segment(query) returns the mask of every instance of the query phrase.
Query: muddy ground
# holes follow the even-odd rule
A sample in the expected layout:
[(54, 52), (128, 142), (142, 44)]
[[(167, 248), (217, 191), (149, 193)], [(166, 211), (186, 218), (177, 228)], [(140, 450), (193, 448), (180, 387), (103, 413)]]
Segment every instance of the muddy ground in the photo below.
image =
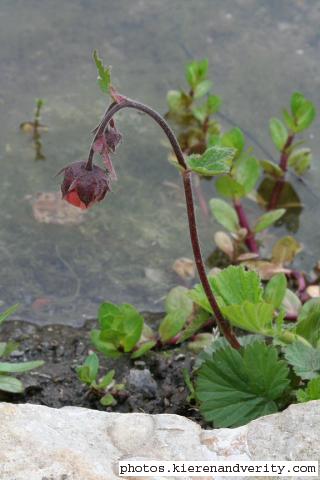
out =
[[(189, 393), (183, 378), (183, 367), (191, 371), (196, 357), (184, 346), (164, 351), (153, 351), (138, 360), (132, 360), (125, 354), (119, 359), (105, 359), (103, 355), (99, 355), (102, 368), (101, 375), (111, 369), (115, 369), (115, 381), (124, 385), (124, 389), (116, 395), (117, 405), (110, 407), (103, 407), (99, 402), (97, 395), (88, 391), (88, 387), (79, 382), (76, 372), (76, 366), (81, 365), (92, 348), (90, 340), (90, 330), (98, 325), (96, 321), (88, 321), (81, 329), (62, 325), (52, 325), (40, 327), (31, 323), (12, 320), (4, 323), (1, 328), (0, 339), (4, 341), (13, 340), (19, 343), (19, 348), (10, 356), (10, 361), (22, 361), (40, 359), (45, 361), (45, 365), (41, 368), (20, 376), (25, 386), (25, 392), (21, 394), (1, 394), (0, 400), (16, 403), (32, 403), (57, 408), (65, 406), (77, 406), (107, 411), (122, 412), (168, 413), (182, 415), (206, 426), (196, 407), (187, 400)], [(152, 314), (152, 323), (159, 321), (161, 314)]]

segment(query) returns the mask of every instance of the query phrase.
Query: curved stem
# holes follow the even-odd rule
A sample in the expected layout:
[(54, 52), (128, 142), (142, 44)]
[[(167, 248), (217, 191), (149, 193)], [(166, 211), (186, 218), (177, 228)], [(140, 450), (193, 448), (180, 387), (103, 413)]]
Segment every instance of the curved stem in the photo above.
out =
[(191, 180), (191, 171), (189, 171), (182, 151), (174, 133), (163, 117), (157, 112), (151, 108), (139, 102), (133, 101), (129, 99), (125, 100), (112, 106), (106, 113), (96, 132), (92, 142), (86, 167), (88, 170), (92, 170), (92, 163), (94, 152), (93, 145), (97, 138), (104, 133), (105, 129), (115, 113), (124, 108), (132, 108), (143, 112), (147, 114), (156, 121), (156, 122), (163, 130), (167, 136), (171, 144), (179, 164), (183, 171), (182, 175), (186, 201), (191, 241), (195, 260), (200, 280), (211, 307), (213, 311), (220, 330), (233, 348), (240, 348), (240, 345), (229, 324), (223, 315), (218, 305), (211, 288), (205, 269), (200, 247), (196, 222)]
[(259, 254), (259, 248), (255, 238), (254, 232), (251, 230), (249, 222), (243, 207), (240, 200), (236, 199), (234, 199), (234, 207), (236, 211), (238, 218), (240, 226), (246, 229), (247, 230), (247, 234), (245, 240), (245, 242), (247, 246), (250, 251), (251, 252)]

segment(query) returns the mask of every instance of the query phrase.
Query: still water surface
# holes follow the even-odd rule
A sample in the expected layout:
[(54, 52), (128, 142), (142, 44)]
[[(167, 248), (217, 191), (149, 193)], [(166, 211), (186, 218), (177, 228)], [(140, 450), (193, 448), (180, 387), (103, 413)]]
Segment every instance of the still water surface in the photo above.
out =
[[(40, 192), (59, 191), (59, 180), (53, 176), (66, 164), (86, 158), (92, 129), (105, 109), (105, 99), (96, 85), (96, 72), (90, 56), (96, 47), (104, 59), (113, 66), (113, 78), (120, 91), (166, 112), (166, 90), (184, 86), (184, 65), (188, 60), (208, 57), (216, 91), (224, 100), (221, 121), (226, 129), (235, 124), (250, 132), (250, 141), (259, 157), (277, 156), (268, 136), (268, 118), (279, 114), (282, 106), (288, 103), (292, 91), (299, 90), (320, 106), (320, 79), (319, 44), (320, 3), (316, 0), (116, 0), (42, 0), (0, 0), (0, 176), (1, 180), (0, 197), (0, 309), (17, 302), (22, 305), (18, 316), (41, 324), (54, 322), (80, 325), (85, 318), (95, 316), (100, 301), (131, 302), (141, 309), (161, 310), (163, 295), (179, 280), (170, 268), (176, 257), (192, 257), (187, 228), (187, 222), (179, 176), (166, 160), (168, 151), (162, 133), (146, 118), (133, 112), (119, 114), (118, 124), (124, 136), (123, 142), (117, 151), (115, 162), (119, 179), (108, 199), (88, 212), (83, 223), (75, 226), (38, 223), (32, 214), (32, 204)], [(317, 120), (310, 131), (309, 143), (314, 153), (313, 169), (306, 175), (304, 184), (292, 179), (304, 205), (297, 237), (305, 246), (296, 264), (309, 270), (320, 255), (319, 203), (320, 199), (320, 144)], [(42, 117), (49, 130), (42, 135), (44, 161), (37, 161), (30, 137), (19, 131), (20, 123), (33, 117), (34, 101), (38, 96), (47, 100)], [(200, 230), (205, 257), (214, 250), (213, 233), (218, 227), (212, 219), (206, 222), (200, 216)], [(212, 184), (205, 184), (205, 192), (208, 199), (214, 194)], [(272, 232), (276, 237), (287, 232), (283, 225)], [(255, 206), (248, 202), (249, 213), (255, 215)], [(274, 239), (265, 238), (266, 250)]]

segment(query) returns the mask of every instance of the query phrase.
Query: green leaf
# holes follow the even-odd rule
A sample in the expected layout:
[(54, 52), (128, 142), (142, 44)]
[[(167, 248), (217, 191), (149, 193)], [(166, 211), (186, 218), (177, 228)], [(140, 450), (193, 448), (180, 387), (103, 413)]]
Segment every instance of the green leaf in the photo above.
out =
[(222, 135), (221, 141), (222, 145), (226, 147), (230, 147), (234, 148), (237, 152), (237, 156), (238, 156), (242, 153), (245, 143), (245, 138), (243, 132), (237, 127), (235, 127), (230, 130)]
[(19, 308), (19, 304), (16, 304), (6, 310), (0, 314), (0, 325)]
[(232, 325), (243, 329), (252, 333), (255, 333), (267, 335), (272, 335), (273, 331), (272, 326), (274, 306), (269, 303), (262, 302), (260, 303), (251, 303), (245, 300), (242, 304), (236, 305), (230, 305), (222, 308), (223, 313), (228, 319)]
[(108, 393), (100, 399), (100, 404), (106, 407), (108, 406), (112, 406), (116, 404), (117, 403), (115, 399), (112, 395)]
[(281, 178), (284, 174), (283, 170), (276, 164), (274, 162), (267, 160), (261, 160), (260, 162), (261, 166), (265, 172), (277, 178)]
[(144, 343), (136, 350), (132, 353), (131, 358), (134, 359), (140, 358), (142, 356), (152, 349), (156, 344), (157, 342), (152, 340)]
[(272, 304), (275, 309), (278, 309), (281, 305), (283, 301), (286, 292), (287, 286), (287, 282), (286, 277), (283, 273), (279, 273), (274, 275), (268, 283), (265, 289), (264, 294), (264, 300), (268, 303)]
[(281, 307), (282, 308), (284, 309), (287, 315), (297, 315), (301, 308), (301, 302), (298, 296), (293, 292), (289, 289), (287, 287), (285, 294)]
[(88, 355), (82, 365), (76, 368), (76, 371), (80, 380), (85, 383), (87, 384), (91, 384), (96, 378), (98, 373), (99, 367), (99, 361), (98, 357), (95, 353), (91, 353), (93, 354)]
[[(209, 282), (220, 308), (230, 305), (239, 305), (246, 301), (253, 303), (260, 303), (262, 300), (262, 295), (263, 291), (260, 279), (256, 272), (252, 271), (245, 271), (242, 266), (229, 266), (214, 277), (209, 277)], [(189, 291), (190, 298), (199, 306), (210, 313), (213, 313), (202, 286), (199, 284)]]
[(238, 219), (236, 212), (233, 207), (226, 202), (220, 199), (215, 199), (209, 200), (209, 205), (212, 213), (215, 219), (230, 232), (234, 232), (238, 231), (240, 227)]
[(289, 345), (284, 348), (284, 355), (288, 362), (293, 368), (295, 373), (303, 379), (310, 379), (314, 378), (320, 374), (320, 349), (316, 349), (311, 346), (310, 347), (301, 342), (297, 341)]
[(203, 80), (195, 86), (194, 91), (194, 98), (197, 99), (201, 98), (209, 92), (212, 86), (212, 82), (209, 80)]
[(206, 324), (209, 318), (209, 314), (208, 312), (204, 310), (200, 310), (197, 314), (193, 316), (187, 325), (185, 325), (178, 343), (181, 343), (191, 337)]
[(299, 313), (298, 319), (294, 330), (296, 333), (306, 339), (312, 346), (316, 347), (320, 347), (320, 298), (314, 298), (306, 302), (302, 307)]
[(24, 389), (23, 385), (21, 381), (13, 377), (4, 375), (0, 375), (0, 391), (4, 391), (12, 393), (22, 393)]
[(316, 116), (316, 111), (315, 107), (311, 101), (306, 99), (301, 93), (296, 92), (292, 95), (291, 102), (291, 109), (294, 117), (294, 121), (295, 125), (294, 130), (297, 133), (309, 127), (314, 120)]
[(320, 398), (320, 377), (316, 377), (308, 382), (307, 387), (303, 390), (304, 389), (299, 389), (296, 393), (296, 397), (299, 403), (315, 400), (319, 400)]
[(303, 174), (306, 170), (310, 168), (311, 163), (312, 159), (312, 154), (310, 149), (305, 147), (306, 148), (302, 148), (293, 150), (289, 157), (288, 161), (288, 165), (294, 168), (295, 172), (299, 175)]
[(268, 212), (259, 217), (254, 227), (254, 232), (257, 233), (262, 231), (268, 228), (284, 215), (286, 211), (284, 208), (279, 208), (281, 209), (276, 209)]
[(286, 125), (290, 130), (294, 131), (295, 127), (294, 118), (290, 115), (288, 111), (284, 109), (283, 112), (284, 122), (285, 120)]
[(114, 378), (115, 372), (115, 370), (111, 370), (105, 375), (104, 375), (100, 382), (98, 384), (98, 388), (101, 389), (106, 389), (112, 382)]
[(121, 356), (121, 352), (117, 349), (117, 345), (115, 345), (111, 342), (105, 341), (100, 338), (101, 330), (93, 329), (90, 333), (91, 341), (98, 351), (104, 354), (105, 356), (113, 358), (117, 358)]
[(110, 83), (111, 83), (110, 67), (104, 67), (102, 60), (98, 57), (98, 53), (95, 49), (93, 53), (93, 58), (95, 62), (98, 72), (98, 83), (102, 92), (107, 93), (109, 92)]
[(192, 315), (193, 307), (193, 303), (190, 299), (188, 295), (188, 288), (181, 286), (177, 286), (172, 289), (167, 296), (165, 302), (165, 309), (167, 313), (172, 313), (178, 310), (184, 312), (186, 316)]
[(260, 164), (258, 160), (254, 157), (250, 157), (243, 155), (237, 159), (232, 170), (232, 174), (234, 178), (237, 182), (243, 186), (244, 193), (247, 194), (251, 192), (254, 188), (259, 178), (261, 171)]
[(222, 102), (221, 98), (217, 95), (209, 95), (208, 97), (206, 106), (207, 110), (207, 114), (210, 115), (214, 114), (214, 113), (218, 112), (221, 106)]
[(208, 69), (208, 59), (205, 59), (197, 61), (193, 61), (188, 64), (187, 63), (186, 72), (186, 78), (190, 86), (194, 89), (197, 85), (199, 83), (205, 79), (207, 75)]
[(206, 176), (212, 176), (227, 173), (230, 171), (232, 159), (235, 153), (235, 150), (231, 148), (217, 147), (210, 147), (201, 155), (190, 155), (186, 160), (189, 168), (196, 173)]
[(162, 341), (165, 342), (176, 336), (176, 334), (180, 332), (185, 324), (187, 319), (184, 311), (176, 310), (166, 315), (160, 324), (159, 329), (159, 334)]
[(38, 368), (44, 365), (44, 361), (40, 360), (36, 361), (32, 361), (28, 362), (18, 363), (0, 362), (0, 373), (4, 372), (5, 373), (21, 373), (29, 371), (33, 369)]
[(269, 347), (262, 343), (255, 342), (249, 345), (241, 352), (229, 347), (223, 348), (214, 353), (211, 359), (204, 362), (198, 372), (196, 383), (196, 395), (200, 402), (200, 410), (206, 420), (214, 422), (215, 427), (234, 427), (242, 425), (260, 416), (278, 411), (278, 406), (276, 402), (281, 396), (289, 384), (288, 375), (288, 369), (284, 361), (279, 360), (277, 350), (273, 347)]
[(275, 244), (272, 249), (272, 262), (278, 264), (282, 264), (291, 263), (297, 254), (301, 249), (300, 243), (293, 237), (289, 236), (285, 236), (278, 240)]
[(238, 182), (235, 179), (230, 176), (222, 176), (216, 180), (215, 186), (218, 194), (224, 196), (228, 198), (241, 197), (245, 196), (246, 193), (244, 187)]
[(269, 128), (271, 137), (274, 144), (280, 152), (283, 149), (286, 143), (288, 136), (288, 132), (285, 126), (279, 119), (275, 118), (271, 118), (269, 122)]

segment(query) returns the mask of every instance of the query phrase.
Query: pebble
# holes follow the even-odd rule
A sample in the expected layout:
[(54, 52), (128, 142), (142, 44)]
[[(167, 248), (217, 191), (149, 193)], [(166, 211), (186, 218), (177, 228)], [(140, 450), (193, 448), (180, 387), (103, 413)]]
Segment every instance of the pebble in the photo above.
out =
[(137, 393), (141, 393), (145, 397), (150, 399), (155, 397), (157, 393), (157, 384), (153, 377), (152, 377), (151, 373), (149, 369), (145, 369), (141, 370), (139, 369), (133, 368), (129, 370), (129, 374), (127, 380), (127, 386)]

